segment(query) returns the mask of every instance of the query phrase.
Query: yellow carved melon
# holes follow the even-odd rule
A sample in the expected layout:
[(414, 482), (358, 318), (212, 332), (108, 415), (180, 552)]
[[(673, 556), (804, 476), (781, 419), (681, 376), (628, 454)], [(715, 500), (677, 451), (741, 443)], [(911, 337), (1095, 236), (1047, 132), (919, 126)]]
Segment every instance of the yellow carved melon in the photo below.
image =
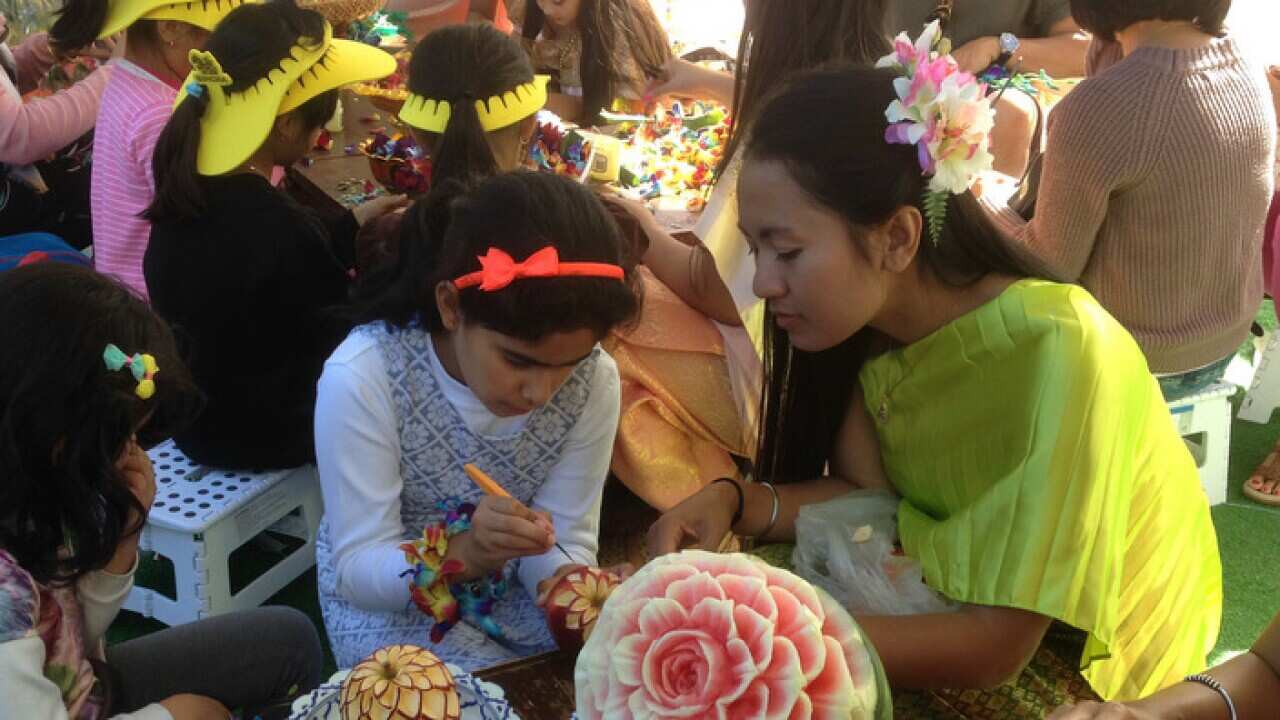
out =
[(410, 645), (393, 645), (378, 650), (351, 670), (342, 688), (341, 707), (343, 720), (460, 720), (460, 703), (453, 677), (442, 661), (429, 651)]

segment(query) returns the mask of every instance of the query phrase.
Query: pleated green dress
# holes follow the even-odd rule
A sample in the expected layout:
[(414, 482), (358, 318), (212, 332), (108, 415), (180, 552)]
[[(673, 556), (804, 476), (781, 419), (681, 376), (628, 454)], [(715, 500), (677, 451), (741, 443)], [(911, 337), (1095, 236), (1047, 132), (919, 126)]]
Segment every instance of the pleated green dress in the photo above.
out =
[(1124, 700), (1144, 696), (1202, 670), (1217, 637), (1222, 606), (1221, 564), (1207, 501), (1194, 462), (1177, 432), (1143, 355), (1131, 336), (1083, 288), (1025, 279), (1010, 286), (999, 297), (918, 342), (869, 361), (860, 375), (867, 407), (876, 422), (886, 472), (904, 499), (898, 516), (904, 552), (922, 563), (927, 582), (945, 595), (965, 603), (1019, 608), (1052, 617), (1089, 633), (1080, 667), (1091, 686), (1102, 698)]

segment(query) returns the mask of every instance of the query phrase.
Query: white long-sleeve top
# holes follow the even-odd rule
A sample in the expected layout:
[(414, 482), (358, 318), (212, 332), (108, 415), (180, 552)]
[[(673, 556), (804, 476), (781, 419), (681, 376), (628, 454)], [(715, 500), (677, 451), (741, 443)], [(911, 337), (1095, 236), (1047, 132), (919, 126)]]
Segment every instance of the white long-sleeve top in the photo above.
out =
[[(39, 614), (39, 589), (24, 571), (16, 571), (9, 555), (0, 557), (0, 700), (0, 720), (70, 720), (60, 688), (45, 675), (47, 646), (34, 626)], [(77, 582), (76, 593), (83, 616), (83, 636), (86, 652), (99, 657), (103, 636), (121, 608), (133, 585), (136, 560), (133, 569), (123, 576), (101, 571), (89, 573)], [(136, 712), (111, 716), (113, 720), (174, 720), (169, 712), (159, 704), (151, 704)], [(37, 617), (30, 617), (29, 608)]]
[[(404, 528), (401, 521), (402, 476), (398, 424), (389, 375), (375, 339), (355, 332), (338, 347), (327, 362), (319, 383), (315, 432), (317, 457), (327, 522), (330, 528), (338, 594), (362, 610), (381, 612), (403, 611), (410, 598), (404, 573), (410, 568), (398, 545), (421, 532), (421, 528)], [(533, 499), (532, 508), (550, 514), (558, 541), (577, 563), (595, 566), (603, 485), (609, 469), (620, 410), (620, 383), (616, 363), (601, 351), (586, 407), (569, 433), (564, 452)], [(473, 393), (444, 370), (432, 344), (430, 351), (430, 373), (471, 431), (490, 437), (520, 433), (529, 416), (499, 418), (488, 411)], [(532, 598), (537, 596), (536, 585), (569, 561), (557, 548), (545, 554), (520, 561), (517, 576)]]

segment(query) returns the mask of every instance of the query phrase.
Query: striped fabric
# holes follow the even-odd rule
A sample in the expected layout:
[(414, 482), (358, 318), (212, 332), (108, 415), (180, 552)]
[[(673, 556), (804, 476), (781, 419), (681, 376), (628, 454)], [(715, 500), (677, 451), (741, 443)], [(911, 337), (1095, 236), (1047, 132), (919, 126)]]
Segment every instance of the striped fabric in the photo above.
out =
[(104, 92), (96, 129), (91, 201), (95, 266), (99, 271), (117, 278), (146, 299), (147, 293), (142, 264), (150, 233), (150, 224), (139, 216), (150, 204), (155, 194), (151, 160), (156, 142), (170, 115), (177, 93), (175, 89), (131, 62), (120, 60)]

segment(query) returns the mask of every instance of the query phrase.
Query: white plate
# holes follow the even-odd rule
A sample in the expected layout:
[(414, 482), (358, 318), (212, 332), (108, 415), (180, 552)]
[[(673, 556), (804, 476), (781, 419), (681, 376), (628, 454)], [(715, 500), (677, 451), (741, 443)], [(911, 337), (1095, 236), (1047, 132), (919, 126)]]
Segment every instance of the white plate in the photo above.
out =
[[(521, 720), (507, 702), (503, 689), (492, 683), (480, 680), (452, 665), (445, 665), (455, 680), (461, 706), (461, 720)], [(333, 675), (327, 682), (293, 703), (290, 720), (341, 720), (340, 709), (340, 696), (343, 683), (350, 671), (342, 670)]]

